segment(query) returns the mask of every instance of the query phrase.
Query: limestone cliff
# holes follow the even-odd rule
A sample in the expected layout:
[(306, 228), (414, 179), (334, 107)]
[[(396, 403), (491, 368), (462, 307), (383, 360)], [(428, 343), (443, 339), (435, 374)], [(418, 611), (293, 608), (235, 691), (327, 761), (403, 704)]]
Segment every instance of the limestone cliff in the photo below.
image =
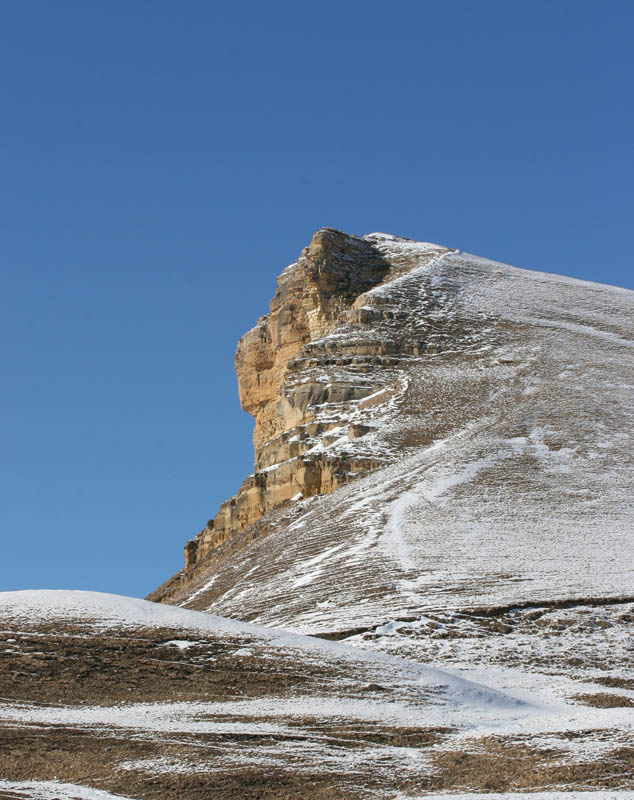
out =
[[(269, 311), (238, 343), (235, 362), (241, 404), (255, 419), (254, 443), (255, 471), (245, 481), (236, 495), (222, 504), (214, 519), (185, 547), (185, 568), (190, 568), (221, 544), (282, 503), (331, 491), (389, 461), (389, 454), (373, 447), (370, 439), (365, 447), (353, 444), (373, 430), (363, 419), (363, 407), (386, 403), (400, 387), (396, 368), (400, 357), (418, 353), (426, 344), (406, 334), (412, 331), (398, 322), (407, 315), (407, 309), (382, 308), (380, 295), (368, 306), (366, 293), (411, 267), (404, 258), (389, 260), (379, 242), (397, 239), (377, 234), (361, 238), (328, 228), (317, 231), (296, 262), (281, 272)], [(450, 251), (430, 244), (425, 254), (429, 260)], [(418, 265), (422, 256), (417, 242)]]

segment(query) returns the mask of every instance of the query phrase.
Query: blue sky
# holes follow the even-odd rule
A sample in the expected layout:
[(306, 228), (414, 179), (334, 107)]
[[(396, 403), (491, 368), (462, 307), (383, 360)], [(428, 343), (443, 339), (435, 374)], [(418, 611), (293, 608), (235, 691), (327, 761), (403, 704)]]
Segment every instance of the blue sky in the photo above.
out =
[(232, 362), (236, 341), (267, 309), (277, 276), (322, 225), (360, 234), (381, 231), (445, 244), (505, 262), (634, 288), (632, 267), (633, 80), (631, 36), (634, 4), (617, 0), (562, 2), (410, 2), (232, 3), (111, 0), (107, 3), (28, 1), (3, 5), (0, 32), (1, 303), (2, 405), (0, 454), (1, 588), (83, 588), (143, 596), (182, 566), (182, 546), (236, 489), (252, 467), (251, 420), (239, 407)]

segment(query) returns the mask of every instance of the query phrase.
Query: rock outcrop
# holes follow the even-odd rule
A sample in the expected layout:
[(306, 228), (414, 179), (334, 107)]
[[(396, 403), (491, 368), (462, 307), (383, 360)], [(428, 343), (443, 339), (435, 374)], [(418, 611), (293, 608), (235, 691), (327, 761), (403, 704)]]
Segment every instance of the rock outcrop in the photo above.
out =
[[(287, 267), (278, 279), (270, 310), (238, 343), (235, 360), (241, 406), (255, 418), (254, 442), (255, 468), (234, 497), (223, 503), (215, 517), (185, 548), (186, 568), (190, 568), (221, 544), (282, 503), (329, 492), (389, 461), (389, 454), (371, 446), (357, 446), (374, 428), (363, 421), (363, 409), (387, 403), (400, 388), (397, 366), (402, 358), (421, 353), (433, 339), (403, 323), (409, 318), (406, 304), (396, 309), (378, 294), (369, 300), (367, 293), (414, 266), (406, 257), (386, 259), (385, 249), (378, 246), (382, 241), (408, 241), (375, 233), (362, 239), (326, 227), (317, 231), (296, 262)], [(451, 251), (446, 248), (412, 242), (416, 247), (416, 265)]]

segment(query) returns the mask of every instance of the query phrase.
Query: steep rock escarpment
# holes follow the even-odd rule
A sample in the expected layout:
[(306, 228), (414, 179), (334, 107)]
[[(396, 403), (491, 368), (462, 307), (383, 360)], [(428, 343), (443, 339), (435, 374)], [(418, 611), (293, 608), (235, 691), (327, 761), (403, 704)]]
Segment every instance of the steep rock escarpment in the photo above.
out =
[[(368, 294), (418, 266), (451, 251), (440, 246), (415, 243), (416, 257), (413, 261), (399, 249), (397, 258), (392, 258), (384, 243), (409, 241), (377, 233), (361, 238), (327, 228), (317, 231), (307, 249), (279, 276), (269, 312), (238, 343), (235, 360), (241, 406), (255, 418), (254, 444), (255, 469), (232, 498), (223, 503), (215, 517), (184, 549), (187, 570), (232, 536), (248, 527), (270, 510), (283, 503), (330, 492), (390, 461), (389, 447), (379, 446), (371, 434), (375, 426), (366, 423), (364, 411), (378, 405), (390, 410), (390, 401), (402, 388), (401, 361), (438, 345), (438, 337), (429, 326), (433, 313), (422, 331), (418, 317), (419, 306), (408, 310), (407, 303), (395, 305), (392, 298)], [(435, 299), (430, 291), (426, 304), (432, 313)], [(416, 326), (411, 318), (415, 309), (417, 315)]]

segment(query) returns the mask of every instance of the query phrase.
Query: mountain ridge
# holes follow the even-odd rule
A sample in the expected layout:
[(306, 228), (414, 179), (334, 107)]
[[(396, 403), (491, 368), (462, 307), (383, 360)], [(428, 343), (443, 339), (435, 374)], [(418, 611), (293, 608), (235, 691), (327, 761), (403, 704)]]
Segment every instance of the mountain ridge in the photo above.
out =
[[(492, 508), (491, 524), (503, 541), (522, 516), (528, 531), (550, 525), (556, 508), (564, 528), (584, 530), (583, 519), (607, 520), (623, 578), (579, 581), (577, 597), (601, 596), (598, 586), (625, 597), (633, 562), (627, 533), (632, 515), (631, 439), (634, 291), (513, 267), (446, 248), (383, 234), (370, 234), (362, 239), (328, 229), (314, 235), (341, 252), (341, 242), (370, 242), (383, 261), (381, 281), (358, 296), (316, 333), (317, 339), (300, 342), (300, 352), (280, 374), (269, 414), (304, 391), (313, 399), (302, 409), (314, 425), (295, 455), (288, 451), (290, 434), (283, 430), (256, 450), (256, 463), (273, 486), (278, 474), (285, 489), (265, 511), (213, 547), (209, 527), (196, 538), (208, 543), (186, 569), (150, 595), (151, 599), (218, 608), (222, 614), (256, 616), (267, 598), (284, 614), (263, 616), (268, 624), (307, 624), (306, 631), (329, 633), (372, 625), (372, 620), (408, 616), (440, 600), (443, 593), (426, 589), (424, 602), (405, 603), (406, 591), (395, 591), (399, 601), (350, 611), (347, 624), (312, 627), (297, 617), (297, 594), (281, 587), (282, 573), (318, 603), (326, 602), (335, 589), (328, 581), (310, 593), (309, 571), (299, 575), (297, 566), (319, 557), (339, 570), (345, 568), (339, 519), (346, 519), (350, 531), (360, 527), (359, 514), (345, 511), (348, 496), (363, 507), (363, 492), (382, 493), (381, 485), (402, 496), (396, 505), (385, 496), (373, 513), (374, 543), (360, 548), (369, 559), (364, 580), (385, 598), (390, 592), (377, 586), (376, 572), (384, 573), (386, 560), (394, 565), (383, 582), (388, 585), (414, 569), (407, 518), (418, 501), (411, 475), (420, 474), (425, 499), (421, 515), (439, 530), (448, 530), (441, 507), (448, 497), (469, 491), (484, 492), (482, 508)], [(541, 593), (515, 590), (534, 581), (508, 553), (509, 577), (495, 580), (508, 589), (502, 594), (468, 596), (479, 567), (460, 590), (452, 577), (449, 596), (456, 605), (560, 601), (573, 586), (557, 589), (557, 569), (551, 569), (550, 588), (540, 585)], [(306, 459), (344, 464), (340, 481), (315, 492), (295, 480)], [(582, 532), (575, 540), (564, 537), (564, 573), (576, 546), (591, 559), (596, 545), (586, 546)], [(304, 276), (310, 248), (282, 273), (282, 281)], [(316, 392), (315, 386), (359, 388), (365, 397), (344, 397)], [(441, 563), (440, 586), (446, 576), (446, 557), (423, 537), (422, 543)], [(608, 485), (595, 473), (602, 456), (617, 483)], [(267, 583), (270, 561), (281, 566), (274, 591)], [(473, 541), (475, 549), (490, 548), (481, 533)], [(457, 538), (465, 565), (470, 560), (468, 546)], [(615, 527), (609, 520), (616, 517), (615, 494), (623, 514)], [(311, 529), (311, 537), (298, 539), (294, 531)], [(241, 339), (241, 361), (251, 332)], [(503, 505), (490, 502), (496, 494), (507, 498)], [(597, 563), (609, 565), (599, 547)], [(347, 469), (357, 459), (366, 469)], [(231, 601), (232, 593), (241, 595), (239, 607)], [(281, 414), (277, 424), (284, 428), (288, 419)], [(265, 329), (266, 316), (253, 330)], [(322, 535), (318, 534), (327, 520), (333, 520)], [(476, 522), (468, 515), (461, 528)], [(424, 488), (436, 471), (435, 485)], [(258, 471), (246, 481), (258, 483)], [(249, 592), (262, 600), (251, 604)], [(257, 394), (257, 380), (249, 390)]]
[[(254, 432), (255, 472), (246, 479), (235, 496), (222, 504), (217, 515), (185, 548), (186, 569), (230, 536), (247, 527), (281, 502), (333, 491), (353, 477), (376, 468), (378, 461), (366, 454), (351, 460), (313, 451), (324, 441), (328, 450), (328, 434), (337, 427), (328, 419), (322, 420), (310, 410), (315, 405), (359, 400), (375, 393), (376, 385), (353, 380), (346, 374), (335, 386), (324, 385), (323, 378), (304, 374), (330, 360), (314, 352), (316, 345), (342, 324), (368, 322), (368, 311), (359, 301), (368, 290), (394, 278), (393, 267), (373, 244), (378, 236), (396, 241), (396, 237), (374, 234), (361, 238), (330, 228), (324, 228), (317, 231), (298, 259), (280, 274), (269, 311), (238, 342), (235, 360), (241, 406), (256, 420)], [(394, 355), (384, 343), (375, 343), (353, 353), (355, 372), (373, 370), (376, 363), (388, 365)], [(347, 434), (350, 439), (364, 435), (363, 425), (348, 428)], [(430, 255), (447, 252), (446, 248), (416, 243), (417, 248), (428, 247)], [(338, 366), (346, 366), (345, 355)]]

